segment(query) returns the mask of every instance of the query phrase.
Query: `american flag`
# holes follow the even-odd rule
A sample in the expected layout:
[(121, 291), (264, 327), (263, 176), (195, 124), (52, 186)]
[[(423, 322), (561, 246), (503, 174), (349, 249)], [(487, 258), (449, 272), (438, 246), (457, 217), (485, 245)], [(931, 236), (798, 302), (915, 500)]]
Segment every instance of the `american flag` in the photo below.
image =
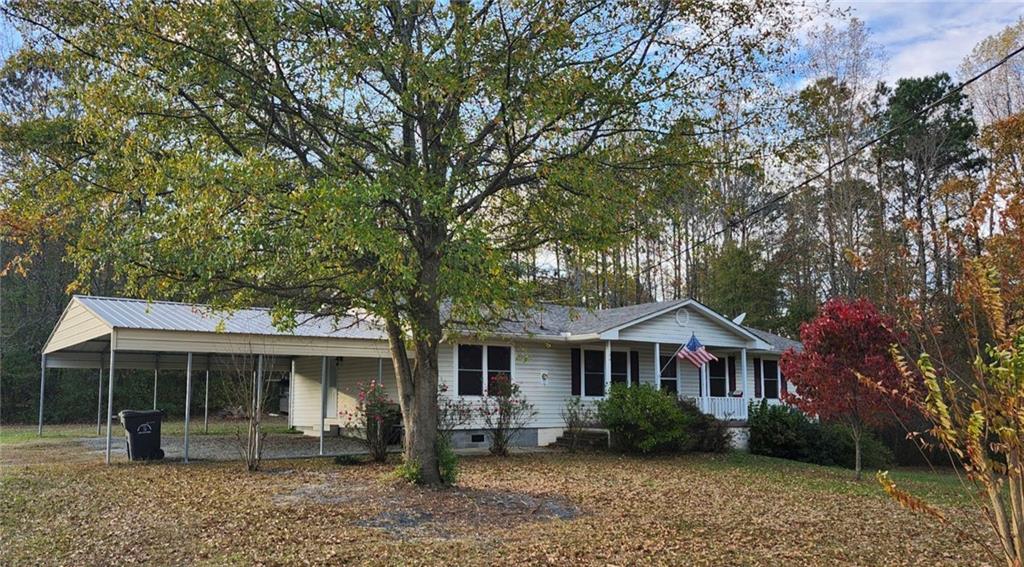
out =
[(711, 361), (718, 361), (717, 357), (708, 352), (704, 346), (699, 341), (694, 334), (686, 345), (679, 350), (677, 356), (681, 359), (686, 360), (698, 368)]

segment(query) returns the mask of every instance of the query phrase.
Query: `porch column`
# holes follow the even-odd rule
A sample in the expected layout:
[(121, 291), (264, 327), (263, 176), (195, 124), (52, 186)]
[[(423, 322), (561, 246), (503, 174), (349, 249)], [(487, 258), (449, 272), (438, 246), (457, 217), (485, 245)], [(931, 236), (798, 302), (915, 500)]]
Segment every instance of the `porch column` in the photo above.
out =
[(655, 388), (657, 391), (661, 391), (661, 387), (662, 367), (660, 360), (660, 343), (656, 342), (654, 344), (654, 356), (655, 378)]
[(781, 359), (776, 362), (776, 378), (778, 386), (779, 398), (780, 399), (782, 398), (781, 394), (783, 390), (781, 372)]
[(45, 386), (46, 370), (46, 354), (41, 354), (41, 372), (39, 409), (38, 422), (38, 436), (42, 437), (44, 405)]
[[(751, 396), (749, 389), (750, 384), (749, 383), (747, 361), (747, 348), (741, 348), (741, 372), (743, 383), (743, 399), (747, 401)], [(744, 404), (740, 414), (746, 419), (747, 418), (748, 404)]]
[(153, 381), (153, 410), (157, 410), (158, 388), (159, 360), (159, 353), (155, 357), (155, 363)]
[(324, 456), (324, 440), (325, 438), (324, 429), (326, 413), (328, 386), (327, 382), (328, 366), (328, 357), (322, 357), (321, 372), (321, 389), (320, 412), (319, 450), (319, 455)]
[(605, 396), (608, 396), (610, 392), (611, 382), (611, 341), (606, 341), (604, 352), (604, 363), (603, 367), (604, 375), (604, 392)]
[(191, 352), (187, 353), (186, 370), (186, 392), (185, 409), (184, 432), (184, 462), (188, 464), (189, 458), (189, 450), (190, 444), (189, 429), (192, 394), (192, 366), (193, 354)]
[(760, 368), (759, 372), (760, 390), (762, 398), (765, 398), (764, 381), (765, 377), (764, 372), (764, 359), (763, 357), (759, 359), (759, 364)]
[[(108, 397), (106, 423), (105, 463), (109, 465), (111, 460), (112, 423), (113, 407), (113, 396), (115, 373), (115, 351), (112, 347), (110, 350), (110, 360), (108, 384)], [(113, 345), (114, 341), (112, 336), (111, 344)]]

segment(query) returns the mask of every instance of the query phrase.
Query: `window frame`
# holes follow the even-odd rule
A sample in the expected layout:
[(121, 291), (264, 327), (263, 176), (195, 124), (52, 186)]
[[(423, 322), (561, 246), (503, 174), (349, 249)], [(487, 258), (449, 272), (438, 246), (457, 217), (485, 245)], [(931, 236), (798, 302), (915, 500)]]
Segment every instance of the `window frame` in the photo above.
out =
[[(482, 398), (488, 396), (489, 376), (490, 371), (488, 355), (489, 347), (509, 348), (509, 378), (511, 382), (515, 382), (516, 366), (516, 350), (514, 345), (510, 343), (501, 343), (487, 342), (481, 343), (471, 342), (455, 343), (453, 347), (453, 375), (455, 395), (461, 398)], [(482, 362), (481, 377), (482, 383), (481, 394), (462, 394), (459, 388), (459, 375), (460, 371), (459, 350), (460, 346), (479, 346), (482, 350)]]
[[(761, 381), (762, 379), (761, 395), (762, 399), (777, 400), (781, 399), (782, 388), (780, 359), (768, 359), (766, 360), (762, 358), (761, 363)], [(775, 369), (770, 378), (765, 371), (765, 364), (766, 362), (775, 364)], [(776, 395), (772, 397), (767, 396), (767, 387), (769, 382), (773, 382)]]
[[(670, 362), (674, 363), (675, 373), (670, 376), (663, 374), (660, 375), (660, 389), (664, 390), (664, 384), (666, 380), (674, 382), (675, 386), (675, 392), (678, 398), (680, 394), (681, 376), (680, 360), (677, 355), (660, 355), (660, 359), (670, 359)], [(663, 360), (658, 360), (659, 371), (667, 365), (668, 363)]]
[[(604, 376), (605, 348), (596, 349), (592, 348), (580, 347), (580, 394), (578, 397), (589, 400), (598, 400), (606, 398), (609, 392), (610, 385), (604, 384)], [(600, 395), (588, 395), (586, 387), (586, 352), (595, 352), (600, 353), (602, 382), (604, 392)], [(632, 369), (630, 359), (630, 349), (619, 347), (611, 347), (611, 353), (625, 353), (626, 361), (626, 380), (625, 384), (630, 388), (633, 384)]]
[[(728, 357), (720, 357), (718, 361), (722, 363), (723, 373), (722, 375), (712, 375), (711, 368), (712, 363), (707, 363), (707, 376), (708, 388), (707, 397), (722, 398), (726, 398), (730, 397), (729, 384), (729, 361)], [(720, 396), (712, 393), (714, 382), (720, 380), (724, 382), (723, 390), (724, 394)]]

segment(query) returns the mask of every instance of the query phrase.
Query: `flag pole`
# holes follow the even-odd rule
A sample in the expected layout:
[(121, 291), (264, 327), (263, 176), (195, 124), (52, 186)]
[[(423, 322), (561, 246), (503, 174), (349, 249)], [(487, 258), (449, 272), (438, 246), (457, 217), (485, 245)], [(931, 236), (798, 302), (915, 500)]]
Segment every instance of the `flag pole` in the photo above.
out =
[[(682, 343), (679, 346), (670, 357), (670, 362), (663, 365), (659, 374), (663, 374), (665, 370), (671, 362), (671, 360), (674, 360), (678, 354), (686, 345), (689, 341)], [(695, 333), (691, 333), (691, 340), (695, 337)]]

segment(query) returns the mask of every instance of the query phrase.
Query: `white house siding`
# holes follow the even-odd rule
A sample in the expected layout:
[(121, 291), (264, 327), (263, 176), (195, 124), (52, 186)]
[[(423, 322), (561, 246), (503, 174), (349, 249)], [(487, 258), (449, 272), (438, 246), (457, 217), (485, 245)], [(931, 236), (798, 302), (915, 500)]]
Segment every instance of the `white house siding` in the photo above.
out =
[(694, 333), (702, 343), (709, 347), (740, 347), (751, 346), (751, 341), (721, 323), (712, 319), (694, 308), (684, 308), (689, 314), (689, 322), (685, 325), (679, 325), (675, 310), (623, 329), (619, 332), (619, 339), (626, 341), (660, 342), (680, 344), (687, 341)]
[[(398, 393), (393, 364), (390, 358), (346, 357), (339, 363), (336, 396), (338, 411), (350, 412), (355, 409), (361, 385), (377, 379), (380, 371), (381, 379), (386, 395), (394, 402), (398, 403)], [(342, 422), (347, 421), (343, 417)]]
[(292, 403), (293, 412), (292, 421), (293, 426), (299, 428), (313, 428), (314, 432), (319, 432), (321, 389), (321, 357), (296, 357), (295, 362), (295, 372), (291, 394), (295, 397)]

